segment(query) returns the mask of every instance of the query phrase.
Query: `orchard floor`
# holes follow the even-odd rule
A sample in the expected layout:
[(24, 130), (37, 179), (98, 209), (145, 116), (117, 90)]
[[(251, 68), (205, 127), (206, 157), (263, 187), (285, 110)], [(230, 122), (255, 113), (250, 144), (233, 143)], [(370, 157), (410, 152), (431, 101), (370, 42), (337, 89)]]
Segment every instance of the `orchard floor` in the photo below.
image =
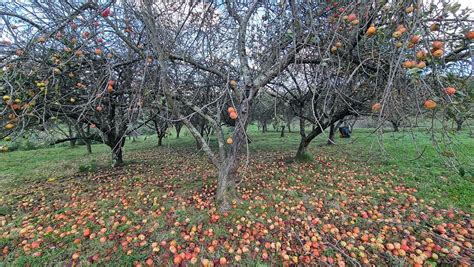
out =
[(473, 175), (474, 142), (467, 132), (462, 133), (452, 142), (463, 170), (461, 175), (446, 166), (444, 161), (453, 159), (451, 155), (437, 155), (425, 136), (416, 132), (417, 145), (407, 142), (414, 137), (408, 133), (384, 134), (384, 149), (389, 154), (381, 154), (377, 139), (367, 131), (359, 130), (350, 140), (336, 139), (337, 145), (323, 147), (324, 137), (316, 140), (311, 149), (313, 160), (306, 162), (289, 162), (298, 142), (298, 134), (288, 134), (282, 139), (277, 132), (262, 134), (251, 132), (250, 156), (247, 165), (244, 157), (241, 172), (243, 180), (238, 189), (240, 199), (228, 213), (218, 213), (213, 201), (217, 175), (205, 157), (195, 149), (192, 139), (187, 135), (179, 139), (167, 138), (165, 147), (155, 147), (156, 138), (127, 143), (125, 156), (126, 166), (114, 169), (109, 168), (107, 148), (95, 144), (93, 156), (84, 156), (84, 147), (72, 148), (62, 147), (29, 151), (17, 151), (0, 155), (0, 265), (113, 265), (117, 266), (191, 264), (202, 265), (286, 265), (290, 264), (399, 266), (419, 264), (428, 265), (469, 265), (473, 258), (474, 219), (472, 215), (474, 194)]

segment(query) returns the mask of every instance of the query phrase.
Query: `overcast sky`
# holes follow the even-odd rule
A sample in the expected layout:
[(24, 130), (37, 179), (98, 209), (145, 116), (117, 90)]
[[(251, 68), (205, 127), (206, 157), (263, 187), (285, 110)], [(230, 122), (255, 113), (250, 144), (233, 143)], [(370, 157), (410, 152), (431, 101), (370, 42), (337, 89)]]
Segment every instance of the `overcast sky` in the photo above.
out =
[(462, 4), (463, 7), (467, 7), (474, 8), (474, 0), (458, 0), (459, 3)]

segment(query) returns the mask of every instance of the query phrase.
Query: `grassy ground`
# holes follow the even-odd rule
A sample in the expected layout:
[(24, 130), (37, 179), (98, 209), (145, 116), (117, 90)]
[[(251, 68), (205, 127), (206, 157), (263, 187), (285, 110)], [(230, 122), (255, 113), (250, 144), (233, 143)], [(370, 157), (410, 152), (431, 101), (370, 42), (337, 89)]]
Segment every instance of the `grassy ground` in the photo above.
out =
[[(426, 133), (386, 133), (382, 136), (372, 134), (370, 130), (356, 129), (351, 139), (336, 139), (336, 146), (326, 146), (324, 135), (315, 140), (310, 149), (314, 160), (306, 163), (287, 163), (298, 144), (298, 134), (292, 132), (281, 139), (276, 131), (262, 134), (250, 128), (249, 162), (240, 170), (244, 180), (239, 187), (240, 202), (227, 214), (218, 213), (214, 205), (215, 172), (203, 155), (195, 149), (194, 140), (186, 133), (179, 139), (168, 137), (159, 149), (155, 137), (141, 137), (125, 146), (126, 167), (111, 169), (109, 149), (102, 145), (93, 145), (93, 155), (86, 155), (84, 147), (62, 147), (7, 153), (0, 156), (0, 249), (4, 250), (0, 260), (7, 264), (23, 265), (66, 264), (108, 264), (133, 265), (151, 263), (208, 262), (219, 264), (219, 260), (246, 265), (294, 263), (362, 263), (379, 265), (416, 263), (441, 264), (467, 263), (472, 256), (473, 221), (471, 217), (474, 200), (474, 142), (467, 132), (458, 133), (450, 142), (440, 142), (438, 154)], [(407, 245), (404, 251), (390, 247)], [(458, 169), (450, 167), (454, 159)]]
[[(356, 129), (351, 139), (336, 138), (337, 145), (331, 146), (325, 146), (327, 136), (321, 134), (311, 145), (310, 152), (314, 155), (333, 155), (350, 159), (355, 162), (365, 162), (369, 161), (378, 165), (375, 171), (397, 170), (396, 178), (418, 189), (421, 197), (438, 200), (443, 207), (454, 207), (466, 209), (472, 208), (474, 201), (473, 187), (474, 171), (474, 140), (467, 131), (455, 134), (449, 142), (439, 139), (438, 144), (434, 144), (430, 135), (424, 132), (406, 132), (394, 133), (389, 131), (382, 135), (374, 133), (372, 129)], [(79, 146), (72, 148), (64, 146), (2, 154), (0, 164), (0, 184), (10, 183), (17, 184), (29, 180), (57, 178), (84, 171), (107, 167), (110, 163), (109, 148), (102, 144), (95, 144), (93, 148), (93, 155), (85, 154), (85, 147)], [(271, 131), (261, 135), (255, 127), (251, 127), (249, 132), (252, 142), (249, 146), (249, 152), (270, 151), (282, 151), (290, 153), (294, 153), (299, 141), (299, 135), (294, 132), (285, 134), (285, 138), (280, 138), (280, 133)], [(155, 136), (142, 137), (133, 140), (128, 140), (125, 147), (125, 159), (129, 162), (141, 161), (126, 154), (129, 152), (148, 150), (157, 150), (157, 141)], [(173, 131), (164, 141), (164, 148), (189, 150), (192, 154), (199, 154), (194, 150), (195, 144), (190, 134), (183, 130), (182, 137), (177, 140)], [(451, 151), (455, 151), (455, 156), (451, 155)]]

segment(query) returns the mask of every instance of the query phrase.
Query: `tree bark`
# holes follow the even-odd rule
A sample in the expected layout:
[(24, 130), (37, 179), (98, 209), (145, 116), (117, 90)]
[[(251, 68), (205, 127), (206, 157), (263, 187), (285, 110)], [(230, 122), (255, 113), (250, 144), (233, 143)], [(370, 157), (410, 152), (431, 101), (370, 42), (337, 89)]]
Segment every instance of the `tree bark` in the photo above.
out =
[(307, 142), (305, 137), (304, 136), (300, 142), (295, 158), (298, 159), (303, 159), (307, 154), (307, 148), (309, 144), (309, 142)]
[(288, 133), (291, 133), (291, 122), (289, 122), (287, 123)]
[[(196, 146), (197, 150), (201, 150), (202, 148), (202, 146), (199, 139), (197, 138), (195, 138), (196, 142)], [(198, 127), (200, 127), (200, 132), (199, 130), (200, 136), (204, 137), (204, 124), (202, 124)]]
[[(123, 154), (122, 145), (120, 144), (118, 144), (112, 148), (113, 166), (113, 167), (117, 167), (123, 165)], [(124, 138), (123, 140), (125, 140)], [(123, 141), (122, 143), (124, 143)]]
[(88, 154), (92, 154), (92, 152), (91, 141), (89, 140), (90, 134), (90, 125), (88, 124), (87, 123), (86, 138), (83, 138), (84, 144), (85, 142), (87, 152)]
[(123, 147), (125, 143), (126, 139), (125, 137), (121, 136), (117, 136), (114, 134), (109, 134), (107, 137), (107, 142), (106, 144), (111, 148), (112, 152), (112, 162), (113, 160), (112, 166), (115, 167), (123, 165)]
[(465, 120), (456, 120), (456, 131), (461, 131), (462, 129), (462, 125), (464, 121)]
[(391, 122), (393, 129), (394, 132), (399, 132), (399, 124), (401, 124), (397, 121), (391, 121)]
[(281, 126), (281, 128), (280, 137), (283, 138), (284, 136), (284, 134), (285, 126)]
[(91, 143), (89, 141), (85, 141), (86, 149), (86, 150), (88, 154), (92, 154), (92, 150)]
[(249, 116), (250, 104), (251, 99), (244, 99), (241, 104), (241, 114), (236, 121), (234, 131), (233, 138), (234, 142), (229, 151), (224, 162), (220, 164), (219, 168), (218, 187), (217, 185), (216, 197), (217, 203), (221, 211), (225, 211), (230, 209), (233, 201), (237, 198), (236, 191), (236, 186), (239, 180), (238, 174), (238, 170), (240, 162), (239, 155), (241, 150), (247, 142), (246, 130)]
[(71, 148), (75, 147), (76, 141), (78, 139), (74, 138), (73, 134), (74, 136), (71, 126), (68, 126), (69, 130), (69, 138), (71, 138), (70, 141), (70, 146)]
[(158, 138), (158, 146), (162, 146), (162, 142), (163, 136), (159, 135)]
[(175, 124), (176, 134), (176, 135), (177, 140), (180, 136), (180, 134), (182, 127), (182, 123), (179, 122)]
[(327, 145), (331, 145), (335, 144), (334, 140), (335, 132), (335, 123), (334, 123), (332, 124), (331, 125), (329, 131), (329, 135), (327, 143)]
[(238, 159), (232, 155), (226, 162), (218, 171), (218, 182), (216, 194), (216, 200), (221, 210), (225, 211), (231, 209), (232, 201), (237, 198), (236, 191), (236, 183), (238, 164)]
[(158, 140), (158, 146), (162, 146), (162, 139), (165, 137), (167, 128), (168, 127), (166, 123), (167, 122), (160, 122), (162, 123), (161, 125), (159, 121), (156, 120), (153, 120), (154, 125)]

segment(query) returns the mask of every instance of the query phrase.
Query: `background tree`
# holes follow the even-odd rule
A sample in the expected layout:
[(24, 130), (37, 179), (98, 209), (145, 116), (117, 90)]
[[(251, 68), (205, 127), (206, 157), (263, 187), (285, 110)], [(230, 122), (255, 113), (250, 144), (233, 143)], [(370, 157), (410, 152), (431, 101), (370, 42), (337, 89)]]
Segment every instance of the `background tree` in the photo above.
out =
[[(4, 95), (21, 101), (14, 106), (17, 123), (11, 123), (13, 128), (19, 127), (31, 118), (43, 122), (52, 117), (64, 116), (80, 125), (86, 124), (92, 125), (102, 132), (104, 141), (112, 150), (114, 165), (123, 164), (122, 149), (129, 122), (134, 120), (140, 112), (140, 87), (135, 79), (140, 74), (135, 71), (137, 60), (132, 50), (124, 45), (113, 33), (113, 29), (103, 24), (99, 7), (91, 2), (79, 5), (63, 5), (60, 1), (49, 7), (32, 1), (32, 3), (13, 3), (11, 7), (16, 13), (8, 19), (16, 20), (8, 23), (12, 36), (16, 40), (14, 45), (15, 49), (6, 55), (5, 65), (7, 69), (2, 76), (4, 87)], [(10, 28), (13, 23), (20, 25), (14, 29)], [(27, 11), (34, 8), (35, 15)], [(6, 104), (12, 106), (11, 101), (7, 99)], [(132, 38), (132, 32), (126, 33)]]
[(268, 126), (274, 118), (274, 103), (273, 98), (267, 94), (263, 93), (258, 95), (252, 108), (251, 117), (252, 115), (252, 121), (256, 121), (259, 129), (261, 129), (262, 133), (266, 133), (268, 130)]

